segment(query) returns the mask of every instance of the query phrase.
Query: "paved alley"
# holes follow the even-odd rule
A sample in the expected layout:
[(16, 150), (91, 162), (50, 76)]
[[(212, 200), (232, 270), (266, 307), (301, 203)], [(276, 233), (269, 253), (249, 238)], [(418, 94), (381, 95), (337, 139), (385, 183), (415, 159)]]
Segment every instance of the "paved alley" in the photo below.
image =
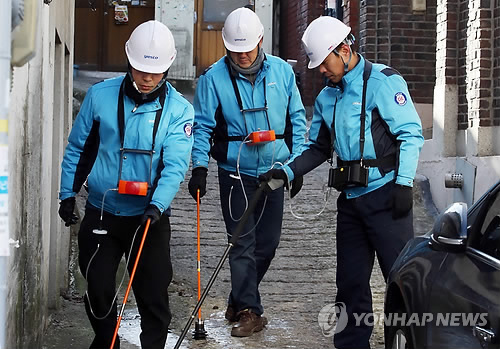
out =
[[(295, 199), (285, 201), (285, 211), (281, 243), (276, 256), (260, 287), (263, 304), (269, 323), (263, 331), (248, 338), (235, 338), (230, 336), (231, 326), (224, 318), (227, 297), (230, 289), (229, 265), (227, 260), (202, 308), (202, 314), (208, 336), (206, 340), (193, 340), (190, 331), (181, 348), (205, 348), (209, 349), (228, 348), (271, 348), (333, 348), (332, 338), (324, 336), (318, 322), (318, 314), (324, 306), (334, 303), (336, 291), (335, 284), (335, 227), (337, 191), (332, 190), (328, 198), (326, 187), (328, 165), (326, 163), (304, 177), (304, 187)], [(196, 242), (196, 203), (188, 193), (187, 184), (190, 175), (190, 171), (172, 205), (172, 230), (171, 251), (174, 270), (174, 278), (169, 292), (173, 317), (167, 348), (173, 348), (197, 301)], [(75, 266), (76, 248), (74, 243), (73, 259), (74, 275), (70, 292), (65, 297), (61, 311), (54, 313), (43, 349), (65, 348), (86, 349), (91, 341), (92, 331), (86, 317), (82, 300), (85, 286)], [(202, 286), (206, 285), (227, 245), (227, 239), (219, 201), (216, 164), (211, 162), (206, 193), (201, 202), (201, 260)], [(139, 316), (132, 296), (127, 306), (120, 330), (122, 349), (140, 348), (139, 336), (140, 328)], [(422, 234), (431, 228), (433, 219), (426, 208), (422, 194), (423, 182), (419, 182), (415, 191), (415, 226), (417, 234)], [(376, 312), (382, 313), (385, 284), (377, 265), (371, 279)], [(383, 348), (383, 329), (376, 326), (372, 339), (372, 348)], [(118, 300), (120, 306), (123, 299), (123, 290)], [(78, 204), (82, 207), (85, 198), (80, 198)], [(187, 92), (188, 99), (192, 98), (192, 92)], [(122, 288), (126, 289), (126, 280)]]

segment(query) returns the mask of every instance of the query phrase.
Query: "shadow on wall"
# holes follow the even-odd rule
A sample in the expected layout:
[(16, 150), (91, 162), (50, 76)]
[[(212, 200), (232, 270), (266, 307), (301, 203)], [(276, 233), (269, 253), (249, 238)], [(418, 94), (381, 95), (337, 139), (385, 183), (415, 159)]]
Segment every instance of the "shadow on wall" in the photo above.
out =
[(421, 120), (424, 138), (425, 139), (432, 139), (433, 119), (433, 104), (425, 104), (415, 103), (415, 107), (419, 115)]

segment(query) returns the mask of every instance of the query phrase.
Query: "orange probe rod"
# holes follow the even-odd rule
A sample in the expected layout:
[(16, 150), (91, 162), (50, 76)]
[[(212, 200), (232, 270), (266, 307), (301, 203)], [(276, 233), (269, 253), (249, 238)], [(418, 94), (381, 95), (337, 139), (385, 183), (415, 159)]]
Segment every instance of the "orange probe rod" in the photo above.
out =
[[(201, 272), (200, 251), (200, 191), (198, 188), (197, 193), (197, 266), (198, 288), (198, 301), (200, 300), (201, 296)], [(201, 319), (201, 306), (198, 312), (198, 318)]]
[(122, 305), (120, 313), (118, 317), (116, 326), (111, 344), (110, 349), (113, 349), (118, 333), (118, 332), (124, 311), (125, 305), (127, 301), (128, 297), (139, 260), (143, 247), (147, 234), (150, 224), (151, 220), (152, 219), (148, 218), (144, 231), (143, 235), (137, 254), (131, 275), (129, 281)]

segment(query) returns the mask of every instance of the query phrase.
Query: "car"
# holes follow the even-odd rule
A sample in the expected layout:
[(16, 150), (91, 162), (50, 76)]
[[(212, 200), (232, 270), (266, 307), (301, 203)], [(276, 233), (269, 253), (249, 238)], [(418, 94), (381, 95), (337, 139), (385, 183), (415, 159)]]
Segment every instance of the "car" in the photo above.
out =
[(438, 216), (431, 231), (424, 235), (410, 240), (397, 258), (388, 276), (384, 309), (385, 347), (395, 349), (408, 348), (412, 349), (423, 348), (429, 349), (462, 348), (500, 348), (500, 182), (493, 186), (473, 205), (468, 209), (466, 203), (454, 203), (444, 212)]

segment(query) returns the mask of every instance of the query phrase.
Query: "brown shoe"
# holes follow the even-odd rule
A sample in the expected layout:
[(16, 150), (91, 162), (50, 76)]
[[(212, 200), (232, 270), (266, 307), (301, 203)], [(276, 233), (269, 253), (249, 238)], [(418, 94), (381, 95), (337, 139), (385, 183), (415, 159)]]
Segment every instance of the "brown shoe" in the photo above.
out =
[(232, 305), (228, 305), (225, 314), (225, 319), (226, 319), (231, 322), (235, 322), (238, 321), (237, 313), (236, 312)]
[(267, 323), (267, 319), (265, 317), (255, 314), (250, 310), (246, 309), (236, 313), (239, 318), (238, 322), (232, 327), (231, 335), (237, 337), (246, 337), (250, 336), (255, 332), (260, 332)]

